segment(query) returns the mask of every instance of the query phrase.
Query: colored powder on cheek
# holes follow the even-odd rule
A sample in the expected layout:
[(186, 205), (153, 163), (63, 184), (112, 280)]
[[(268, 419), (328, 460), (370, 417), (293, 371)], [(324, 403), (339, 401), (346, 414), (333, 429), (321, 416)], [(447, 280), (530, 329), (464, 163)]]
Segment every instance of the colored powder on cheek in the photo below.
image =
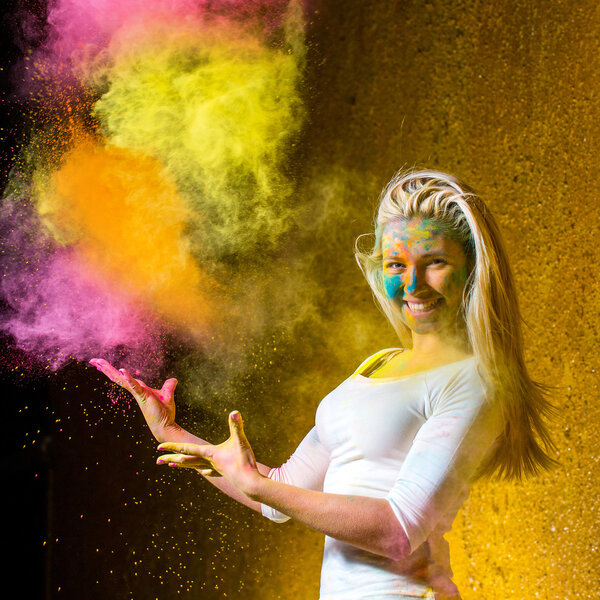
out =
[(468, 276), (468, 271), (466, 265), (464, 265), (459, 268), (452, 271), (443, 283), (443, 294), (445, 297), (447, 302), (452, 302), (461, 303), (463, 299), (463, 292)]
[(465, 285), (467, 278), (467, 268), (465, 264), (459, 268), (453, 271), (450, 278), (450, 284), (453, 289), (461, 289)]
[(399, 275), (395, 275), (393, 276), (384, 276), (384, 288), (386, 297), (391, 300), (402, 294), (403, 282), (403, 278)]

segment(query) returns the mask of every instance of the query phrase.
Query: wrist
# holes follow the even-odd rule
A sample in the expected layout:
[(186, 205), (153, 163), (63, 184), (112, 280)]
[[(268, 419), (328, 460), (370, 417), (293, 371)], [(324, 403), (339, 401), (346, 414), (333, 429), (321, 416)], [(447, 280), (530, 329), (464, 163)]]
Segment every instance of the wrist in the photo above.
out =
[(251, 475), (245, 483), (244, 487), (241, 491), (249, 498), (254, 501), (264, 503), (265, 493), (270, 480), (268, 477), (264, 476), (256, 469)]
[(170, 441), (175, 442), (179, 441), (181, 434), (185, 430), (175, 423), (165, 426), (160, 426), (152, 429), (152, 433), (157, 441), (161, 443)]

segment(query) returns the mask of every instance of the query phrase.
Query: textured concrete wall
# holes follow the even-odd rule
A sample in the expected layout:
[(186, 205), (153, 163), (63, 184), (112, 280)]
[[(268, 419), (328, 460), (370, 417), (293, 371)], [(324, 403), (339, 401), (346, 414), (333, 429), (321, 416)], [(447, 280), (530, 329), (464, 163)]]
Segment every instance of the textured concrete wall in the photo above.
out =
[[(352, 317), (351, 305), (364, 313), (351, 341), (369, 348), (395, 343), (388, 330), (363, 325), (368, 319), (380, 320), (353, 266), (350, 254), (354, 235), (368, 230), (377, 193), (398, 166), (414, 164), (439, 168), (461, 176), (481, 192), (502, 225), (515, 271), (526, 328), (527, 360), (533, 376), (555, 387), (559, 418), (552, 426), (561, 465), (556, 471), (522, 483), (478, 484), (450, 536), (456, 579), (466, 599), (517, 600), (526, 598), (585, 599), (600, 596), (599, 454), (597, 434), (600, 417), (598, 377), (600, 341), (600, 286), (597, 279), (600, 260), (600, 194), (598, 190), (600, 101), (600, 5), (596, 2), (523, 0), (494, 2), (449, 0), (400, 2), (364, 0), (360, 2), (324, 2), (312, 19), (309, 94), (311, 120), (306, 139), (306, 196), (315, 197), (314, 216), (322, 219), (320, 273), (337, 310)], [(295, 541), (310, 577), (303, 587), (300, 575), (278, 577), (271, 591), (291, 586), (301, 597), (315, 598), (314, 574), (320, 560), (308, 551), (315, 539), (298, 528)], [(313, 417), (314, 403), (307, 406), (305, 424)], [(358, 356), (340, 361), (350, 370)], [(279, 566), (289, 565), (289, 553)]]
[[(600, 595), (599, 454), (600, 404), (598, 382), (600, 340), (599, 225), (600, 5), (592, 0), (403, 1), (377, 0), (338, 2), (322, 0), (311, 16), (305, 95), (310, 119), (289, 168), (299, 184), (297, 198), (304, 215), (290, 241), (290, 268), (305, 280), (306, 310), (293, 335), (266, 338), (256, 353), (256, 368), (215, 400), (202, 395), (193, 411), (180, 402), (182, 424), (213, 441), (226, 438), (225, 414), (235, 407), (243, 412), (248, 436), (260, 461), (275, 465), (284, 461), (312, 424), (319, 399), (346, 377), (369, 352), (398, 343), (377, 309), (351, 255), (355, 236), (369, 231), (378, 192), (400, 165), (437, 167), (461, 176), (481, 192), (502, 225), (516, 274), (526, 328), (528, 364), (534, 377), (554, 386), (559, 418), (552, 426), (561, 468), (523, 483), (478, 484), (450, 536), (456, 578), (466, 600), (587, 599)], [(64, 372), (49, 384), (56, 424), (52, 478), (51, 555), (47, 557), (49, 598), (221, 598), (311, 600), (317, 599), (323, 537), (296, 523), (273, 525), (223, 497), (192, 474), (155, 469), (156, 448), (135, 411), (107, 406), (105, 384), (91, 390), (89, 370)]]

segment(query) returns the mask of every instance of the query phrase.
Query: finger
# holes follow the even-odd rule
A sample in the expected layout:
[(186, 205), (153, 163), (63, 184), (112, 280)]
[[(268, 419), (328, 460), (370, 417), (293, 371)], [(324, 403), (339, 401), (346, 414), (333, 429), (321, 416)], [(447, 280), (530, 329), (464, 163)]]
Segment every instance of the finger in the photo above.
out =
[(156, 463), (160, 465), (167, 464), (176, 464), (179, 466), (194, 468), (212, 469), (212, 466), (204, 459), (194, 456), (182, 454), (166, 454), (158, 457)]
[(145, 391), (143, 382), (132, 377), (128, 371), (124, 369), (120, 369), (119, 372), (126, 383), (131, 392), (137, 397), (138, 395), (140, 400), (145, 400)]
[(205, 476), (206, 477), (222, 477), (222, 475), (213, 469), (207, 469), (209, 468), (205, 469), (197, 469), (201, 475)]
[(143, 391), (136, 391), (132, 385), (132, 381), (134, 382), (144, 383), (133, 379), (125, 369), (118, 370), (104, 359), (95, 358), (90, 360), (90, 364), (94, 366), (112, 381), (125, 389), (134, 395), (143, 393)]
[(188, 469), (195, 470), (201, 473), (206, 473), (207, 477), (209, 475), (215, 477), (221, 477), (221, 475), (217, 472), (212, 469), (199, 469), (197, 465), (192, 465), (182, 464), (173, 462), (171, 463), (167, 463), (167, 467), (173, 467), (183, 469)]
[(164, 442), (158, 446), (157, 450), (189, 455), (206, 459), (206, 460), (210, 460), (213, 454), (214, 447), (210, 444), (201, 445), (171, 442)]
[(122, 374), (106, 360), (98, 358), (92, 358), (89, 362), (112, 381), (120, 385), (124, 385), (124, 380)]
[(235, 410), (229, 414), (229, 421), (230, 433), (231, 437), (235, 439), (242, 445), (249, 445), (248, 441), (245, 435), (243, 427), (243, 422), (241, 414), (239, 411)]
[(161, 395), (168, 398), (172, 397), (178, 382), (176, 378), (173, 378), (166, 380), (161, 389)]

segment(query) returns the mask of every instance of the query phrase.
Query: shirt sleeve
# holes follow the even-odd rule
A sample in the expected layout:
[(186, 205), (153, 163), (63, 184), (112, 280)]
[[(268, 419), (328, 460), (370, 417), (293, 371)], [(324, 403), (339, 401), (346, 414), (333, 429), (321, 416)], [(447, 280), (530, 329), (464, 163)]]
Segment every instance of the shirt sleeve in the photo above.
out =
[[(308, 433), (288, 460), (280, 468), (273, 468), (268, 472), (268, 477), (274, 480), (306, 489), (322, 491), (324, 478), (329, 464), (329, 453), (320, 440), (315, 426)], [(290, 517), (262, 503), (262, 514), (271, 520), (280, 523), (287, 521)]]
[(386, 499), (406, 532), (412, 551), (416, 550), (429, 536), (441, 519), (449, 517), (453, 520), (475, 473), (502, 430), (502, 420), (499, 405), (486, 399), (485, 387), (473, 368), (471, 374), (460, 373), (451, 378), (435, 399), (430, 397), (430, 413), (426, 421), (417, 433), (397, 478)]

